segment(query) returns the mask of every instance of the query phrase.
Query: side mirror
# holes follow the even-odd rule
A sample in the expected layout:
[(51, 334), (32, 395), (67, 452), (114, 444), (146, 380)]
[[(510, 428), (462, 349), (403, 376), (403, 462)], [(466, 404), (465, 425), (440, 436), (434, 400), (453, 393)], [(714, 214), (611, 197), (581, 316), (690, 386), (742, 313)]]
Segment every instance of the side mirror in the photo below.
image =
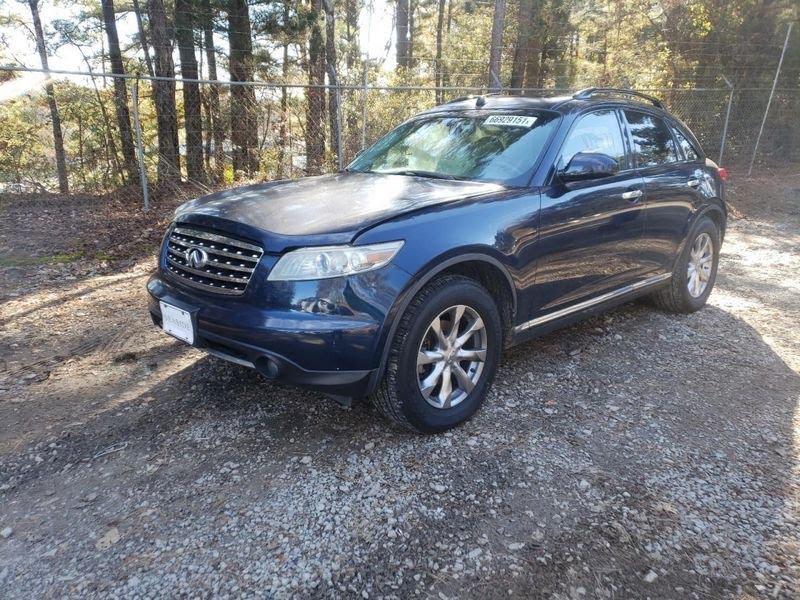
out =
[(620, 170), (617, 161), (610, 156), (602, 153), (581, 152), (577, 154), (571, 159), (566, 167), (558, 173), (559, 178), (565, 182), (577, 181), (595, 179), (614, 175)]

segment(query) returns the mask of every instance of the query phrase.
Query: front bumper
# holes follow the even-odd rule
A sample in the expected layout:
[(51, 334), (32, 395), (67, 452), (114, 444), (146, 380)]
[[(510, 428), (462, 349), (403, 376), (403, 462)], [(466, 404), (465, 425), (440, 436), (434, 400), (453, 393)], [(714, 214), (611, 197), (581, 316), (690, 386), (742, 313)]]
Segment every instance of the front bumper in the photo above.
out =
[(266, 377), (335, 395), (358, 397), (369, 395), (377, 384), (391, 310), (400, 290), (408, 283), (409, 276), (399, 268), (390, 265), (377, 272), (353, 277), (311, 282), (277, 282), (267, 284), (277, 287), (266, 294), (260, 284), (247, 290), (243, 296), (234, 298), (188, 289), (159, 273), (148, 281), (149, 310), (155, 324), (161, 326), (160, 300), (191, 313), (195, 332), (195, 346), (223, 359), (257, 369)]

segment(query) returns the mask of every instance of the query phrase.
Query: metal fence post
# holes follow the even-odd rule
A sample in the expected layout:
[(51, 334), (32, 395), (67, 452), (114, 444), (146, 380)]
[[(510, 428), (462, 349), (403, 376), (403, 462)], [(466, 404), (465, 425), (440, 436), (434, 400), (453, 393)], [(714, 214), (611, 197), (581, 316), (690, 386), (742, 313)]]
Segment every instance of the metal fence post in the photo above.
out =
[(766, 122), (768, 114), (777, 84), (785, 54), (788, 44), (790, 36), (794, 23), (790, 21), (786, 36), (773, 83), (758, 135), (755, 144), (748, 172), (748, 177), (751, 176), (758, 148)]
[(342, 132), (343, 125), (342, 122), (342, 114), (340, 86), (337, 84), (335, 91), (337, 114), (337, 146), (338, 150), (337, 159), (337, 167), (340, 172), (343, 168), (343, 161)]
[(146, 168), (144, 161), (144, 157), (138, 103), (138, 80), (135, 80), (130, 86), (130, 90), (132, 98), (132, 102), (137, 151), (140, 175), (140, 180), (143, 198), (143, 206), (145, 211), (149, 210), (149, 198)]
[(728, 129), (734, 91), (734, 86), (723, 73), (722, 77), (729, 89), (729, 95), (725, 120), (723, 130), (718, 163), (721, 167), (726, 143), (727, 133)]
[(365, 58), (364, 63), (363, 88), (362, 122), (361, 149), (362, 151), (366, 145), (366, 140), (368, 100), (368, 59)]

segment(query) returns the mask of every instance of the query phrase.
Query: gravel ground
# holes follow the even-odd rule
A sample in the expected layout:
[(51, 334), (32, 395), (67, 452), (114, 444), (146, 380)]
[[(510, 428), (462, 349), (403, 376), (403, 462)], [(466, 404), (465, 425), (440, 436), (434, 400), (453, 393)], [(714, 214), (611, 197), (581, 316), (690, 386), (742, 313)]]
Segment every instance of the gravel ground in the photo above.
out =
[[(786, 178), (764, 197), (764, 181), (732, 185), (737, 218), (730, 223), (717, 286), (706, 309), (690, 316), (667, 315), (640, 301), (507, 352), (485, 409), (468, 424), (444, 435), (423, 438), (394, 430), (366, 403), (345, 410), (320, 395), (264, 382), (256, 373), (206, 356), (163, 335), (149, 324), (143, 288), (152, 258), (110, 260), (94, 255), (61, 264), (22, 265), (9, 260), (0, 269), (0, 530), (0, 598), (213, 596), (217, 597), (552, 598), (800, 598), (800, 335), (800, 177)], [(5, 255), (28, 255), (34, 246), (65, 252), (80, 243), (85, 208), (0, 200), (0, 215), (9, 226), (0, 239)], [(41, 204), (54, 207), (52, 218), (65, 232), (54, 242), (21, 227)]]

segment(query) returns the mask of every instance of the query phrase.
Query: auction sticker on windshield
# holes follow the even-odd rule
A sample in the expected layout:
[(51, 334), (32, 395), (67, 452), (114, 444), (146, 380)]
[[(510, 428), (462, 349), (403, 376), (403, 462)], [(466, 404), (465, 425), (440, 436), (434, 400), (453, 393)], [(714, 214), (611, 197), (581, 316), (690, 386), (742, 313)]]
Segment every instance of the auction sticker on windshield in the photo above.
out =
[(531, 127), (536, 122), (537, 118), (532, 116), (510, 115), (491, 115), (484, 121), (484, 125), (506, 126), (521, 127)]

